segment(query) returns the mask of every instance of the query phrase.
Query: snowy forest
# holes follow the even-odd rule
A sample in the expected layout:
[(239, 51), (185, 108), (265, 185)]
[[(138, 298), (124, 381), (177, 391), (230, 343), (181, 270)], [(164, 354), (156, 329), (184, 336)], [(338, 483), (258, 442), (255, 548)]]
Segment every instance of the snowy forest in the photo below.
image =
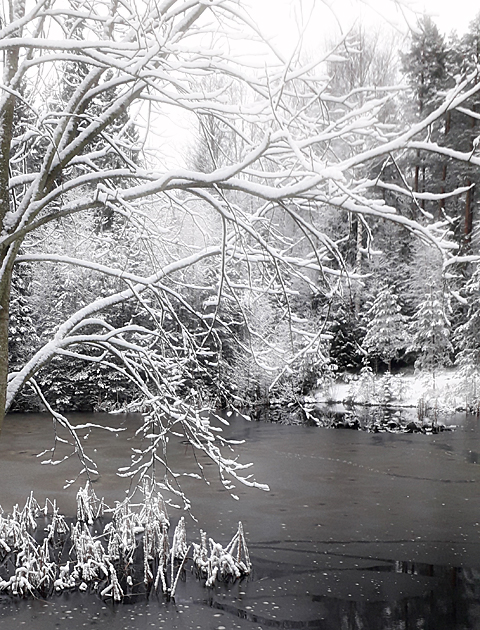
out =
[[(205, 411), (223, 408), (244, 412), (256, 404), (297, 402), (327, 379), (366, 369), (382, 372), (409, 368), (431, 372), (446, 366), (457, 366), (471, 390), (470, 403), (478, 406), (474, 384), (480, 369), (480, 329), (477, 325), (480, 295), (480, 221), (476, 188), (480, 175), (480, 15), (473, 19), (466, 34), (443, 36), (429, 16), (410, 15), (413, 26), (408, 36), (384, 36), (389, 23), (377, 29), (357, 24), (334, 39), (325, 37), (314, 51), (298, 45), (288, 57), (264, 37), (240, 0), (165, 0), (153, 3), (37, 0), (11, 0), (0, 31), (4, 73), (0, 98), (0, 407), (2, 412), (47, 410), (66, 431), (75, 452), (84, 454), (65, 411), (142, 411), (151, 445), (132, 465), (132, 474), (148, 470), (172, 429), (235, 476), (236, 463), (222, 458), (218, 438), (201, 418)], [(159, 148), (162, 125), (187, 129), (190, 139), (181, 164), (171, 166)], [(407, 3), (397, 0), (391, 6), (408, 11)]]

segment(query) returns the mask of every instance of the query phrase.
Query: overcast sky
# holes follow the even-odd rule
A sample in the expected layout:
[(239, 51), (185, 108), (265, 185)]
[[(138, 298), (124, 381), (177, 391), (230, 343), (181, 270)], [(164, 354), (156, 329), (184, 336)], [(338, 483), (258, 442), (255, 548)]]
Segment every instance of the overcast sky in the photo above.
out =
[(480, 3), (476, 0), (422, 0), (419, 4), (427, 10), (434, 18), (436, 23), (443, 32), (449, 33), (455, 28), (460, 36), (467, 28), (469, 23), (480, 10)]
[[(258, 22), (262, 30), (266, 33), (281, 47), (286, 47), (288, 42), (293, 46), (297, 39), (298, 33), (297, 22), (308, 24), (306, 31), (306, 41), (309, 46), (315, 45), (315, 39), (324, 38), (323, 33), (330, 33), (335, 36), (340, 23), (345, 30), (361, 16), (365, 22), (382, 24), (391, 23), (395, 28), (404, 32), (408, 30), (407, 21), (413, 26), (415, 22), (415, 14), (409, 10), (400, 11), (394, 0), (245, 0), (250, 7), (249, 11)], [(465, 31), (469, 23), (480, 10), (480, 3), (476, 0), (398, 0), (404, 5), (408, 5), (420, 12), (425, 11), (431, 15), (441, 31), (448, 34), (455, 28), (460, 36)]]
[[(340, 23), (344, 32), (349, 29), (361, 13), (366, 23), (374, 23), (388, 32), (388, 23), (392, 24), (396, 30), (395, 41), (399, 49), (408, 45), (406, 16), (412, 25), (416, 24), (414, 14), (408, 11), (403, 14), (395, 6), (395, 0), (242, 0), (262, 31), (286, 57), (298, 41), (299, 28), (297, 24), (307, 24), (305, 36), (306, 48), (315, 51), (324, 50), (327, 42), (338, 38)], [(476, 0), (398, 0), (404, 4), (409, 4), (421, 12), (425, 10), (431, 13), (440, 30), (447, 34), (455, 28), (460, 36), (480, 9), (480, 2)], [(175, 164), (180, 153), (188, 153), (191, 139), (191, 129), (187, 123), (174, 125), (171, 118), (166, 126), (161, 126), (161, 138), (156, 137), (155, 142), (160, 142), (166, 154), (172, 153)], [(263, 65), (262, 57), (256, 61)], [(242, 48), (242, 52), (248, 53), (248, 49)], [(255, 54), (255, 46), (250, 53)]]

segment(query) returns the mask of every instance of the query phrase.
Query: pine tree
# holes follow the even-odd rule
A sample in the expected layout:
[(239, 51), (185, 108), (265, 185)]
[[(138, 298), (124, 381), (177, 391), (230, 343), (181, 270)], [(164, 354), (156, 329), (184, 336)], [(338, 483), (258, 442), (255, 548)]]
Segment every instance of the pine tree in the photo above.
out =
[[(97, 152), (98, 167), (108, 169), (129, 168), (140, 163), (139, 156), (139, 151), (136, 146), (139, 136), (138, 131), (130, 118), (130, 110), (126, 109), (110, 123), (99, 137), (95, 138), (94, 142), (87, 145), (87, 150)], [(86, 78), (89, 72), (89, 66), (80, 60), (68, 60), (64, 65), (61, 80), (55, 90), (49, 96), (59, 111), (64, 111), (69, 101), (74, 95), (77, 88)], [(80, 107), (82, 114), (72, 119), (70, 133), (72, 138), (81, 134), (88, 126), (91, 119), (98, 118), (119, 95), (121, 88), (113, 86), (107, 89), (99, 91), (98, 95), (85, 98)], [(119, 231), (124, 224), (123, 220), (118, 214), (114, 214), (111, 208), (105, 207), (96, 211), (97, 231)], [(79, 22), (67, 20), (71, 37), (80, 41), (86, 38), (83, 27)], [(110, 69), (105, 74), (100, 84), (107, 84), (115, 78), (114, 70)], [(121, 179), (117, 179), (113, 182), (121, 188), (123, 184)], [(77, 54), (74, 49), (72, 57)], [(104, 157), (99, 157), (102, 152)]]
[[(458, 83), (459, 79), (476, 70), (480, 57), (480, 15), (470, 23), (468, 32), (461, 39), (452, 33), (447, 44), (430, 18), (425, 18), (419, 22), (419, 31), (413, 35), (411, 48), (408, 54), (402, 56), (403, 69), (411, 85), (417, 118), (427, 116), (438, 104), (444, 93)], [(468, 192), (461, 196), (435, 201), (421, 201), (421, 207), (444, 219), (447, 215), (456, 221), (457, 240), (465, 247), (469, 246), (473, 224), (475, 188), (480, 182), (475, 167), (467, 162), (455, 161), (446, 156), (442, 157), (417, 152), (413, 187), (416, 192), (423, 192), (427, 189), (442, 194), (460, 187), (469, 187)], [(429, 138), (449, 148), (466, 153), (474, 153), (478, 134), (477, 116), (480, 109), (480, 100), (475, 94), (461, 108), (447, 111), (443, 119), (429, 129)]]
[(397, 295), (392, 287), (387, 285), (379, 292), (367, 314), (367, 331), (363, 344), (369, 355), (386, 363), (390, 372), (392, 360), (398, 357), (399, 353), (407, 347), (410, 341), (406, 317), (402, 314)]
[[(343, 43), (341, 50), (344, 61), (340, 63), (336, 61), (328, 64), (330, 79), (329, 87), (335, 96), (348, 93), (350, 102), (357, 101), (360, 105), (364, 104), (367, 92), (366, 88), (374, 86), (378, 88), (395, 83), (398, 66), (397, 46), (393, 32), (386, 34), (383, 29), (366, 28), (360, 25), (353, 28)], [(352, 264), (352, 269), (359, 274), (364, 273), (368, 258), (365, 254), (370, 238), (370, 229), (362, 217), (346, 215), (348, 222), (348, 240), (344, 241), (345, 253), (345, 260)], [(398, 117), (393, 98), (378, 115), (383, 124), (393, 123)], [(375, 179), (384, 160), (374, 161), (368, 166), (369, 176)], [(354, 291), (355, 318), (359, 317), (363, 299), (360, 291)], [(352, 151), (353, 145), (348, 142), (335, 145), (335, 153), (347, 154)], [(329, 116), (331, 120), (335, 119), (342, 110), (335, 99)], [(355, 138), (356, 146), (363, 141), (365, 148), (371, 141), (366, 135), (361, 139)], [(337, 220), (342, 216), (337, 214)]]
[(35, 315), (30, 301), (31, 291), (31, 275), (28, 268), (22, 265), (18, 265), (15, 269), (12, 278), (12, 295), (10, 303), (9, 324), (9, 361), (13, 369), (18, 369), (23, 363), (33, 352), (37, 350), (40, 342), (33, 321)]
[(437, 369), (451, 364), (451, 356), (453, 349), (450, 339), (450, 324), (446, 316), (441, 295), (432, 291), (419, 306), (412, 323), (413, 341), (411, 349), (419, 354), (415, 362), (415, 369), (432, 372), (434, 388), (435, 388), (435, 373)]
[[(444, 39), (432, 19), (424, 15), (418, 22), (416, 31), (413, 32), (410, 51), (402, 56), (403, 70), (409, 81), (413, 94), (412, 102), (415, 110), (413, 114), (414, 118), (423, 118), (433, 111), (440, 101), (442, 90), (446, 88), (447, 76), (447, 52)], [(426, 156), (417, 151), (414, 167), (414, 180), (413, 187), (414, 191), (422, 193), (433, 186), (440, 190), (443, 174), (438, 159)], [(430, 135), (434, 138), (439, 133), (439, 129), (430, 128)], [(423, 210), (426, 206), (426, 202), (422, 199), (421, 204)]]
[(415, 103), (420, 116), (426, 115), (432, 111), (440, 98), (439, 92), (443, 86), (446, 76), (446, 65), (447, 53), (444, 39), (432, 19), (425, 15), (418, 21), (417, 28), (412, 35), (411, 47), (409, 52), (401, 56), (403, 69), (409, 80), (414, 91)]
[[(40, 348), (40, 340), (37, 333), (36, 324), (36, 314), (32, 306), (32, 275), (28, 266), (24, 265), (16, 265), (12, 278), (12, 284), (9, 314), (9, 339), (8, 343), (9, 363), (11, 371), (20, 369), (25, 362)], [(12, 410), (38, 410), (38, 403), (32, 390), (24, 388), (13, 405)]]

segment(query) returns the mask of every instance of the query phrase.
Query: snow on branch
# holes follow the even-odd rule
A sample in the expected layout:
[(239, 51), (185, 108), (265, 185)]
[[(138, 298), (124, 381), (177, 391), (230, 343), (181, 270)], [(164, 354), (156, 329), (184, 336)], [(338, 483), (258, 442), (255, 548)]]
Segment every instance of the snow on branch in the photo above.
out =
[[(159, 483), (188, 507), (180, 482), (181, 472), (171, 469), (165, 452), (171, 432), (187, 441), (196, 455), (195, 475), (204, 478), (203, 457), (216, 463), (222, 483), (232, 494), (236, 483), (261, 487), (228, 452), (232, 445), (205, 415), (215, 406), (240, 399), (229, 379), (235, 352), (271, 376), (270, 390), (313, 357), (325, 367), (328, 358), (322, 344), (329, 340), (326, 320), (300, 317), (294, 303), (303, 300), (311, 314), (317, 301), (328, 316), (331, 300), (346, 287), (365, 278), (360, 260), (373, 254), (371, 225), (384, 220), (401, 227), (442, 254), (445, 266), (455, 253), (448, 219), (435, 221), (428, 212), (406, 214), (399, 198), (434, 202), (469, 193), (471, 185), (456, 185), (452, 190), (412, 190), (410, 173), (392, 182), (378, 169), (382, 161), (421, 151), (480, 167), (480, 156), (450, 148), (430, 139), (431, 129), (453, 110), (471, 115), (469, 103), (480, 91), (475, 70), (442, 97), (433, 111), (409, 125), (392, 120), (389, 109), (405, 85), (335, 84), (328, 64), (346, 62), (336, 45), (307, 62), (296, 52), (289, 60), (265, 38), (239, 1), (169, 0), (159, 3), (115, 3), (109, 15), (93, 1), (41, 0), (0, 30), (0, 47), (6, 58), (0, 101), (0, 313), (7, 312), (12, 276), (28, 270), (35, 284), (49, 288), (38, 338), (7, 376), (8, 357), (0, 355), (0, 399), (8, 382), (5, 410), (28, 382), (58, 423), (69, 432), (70, 448), (80, 454), (85, 472), (95, 470), (76, 437), (77, 429), (56, 409), (37, 381), (47, 363), (61, 359), (72, 365), (102, 366), (128, 383), (130, 400), (123, 407), (145, 413), (140, 435), (145, 442), (121, 473), (141, 481), (163, 470)], [(257, 45), (260, 54), (249, 60), (236, 53), (239, 38)], [(161, 151), (167, 130), (175, 135), (176, 166)], [(8, 348), (8, 333), (1, 317), (0, 348)], [(337, 236), (332, 228), (344, 217), (347, 228)], [(182, 159), (182, 138), (186, 136), (188, 158)], [(239, 554), (243, 543), (240, 533), (234, 547)], [(357, 242), (349, 234), (355, 224)]]

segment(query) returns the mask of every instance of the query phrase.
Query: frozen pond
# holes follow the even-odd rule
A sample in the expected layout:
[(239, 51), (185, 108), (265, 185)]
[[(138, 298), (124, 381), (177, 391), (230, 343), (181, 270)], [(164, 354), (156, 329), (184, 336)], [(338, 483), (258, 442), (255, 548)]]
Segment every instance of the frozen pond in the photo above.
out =
[[(272, 628), (313, 628), (335, 630), (422, 628), (436, 630), (480, 628), (480, 433), (478, 419), (469, 418), (455, 431), (433, 435), (376, 433), (248, 422), (236, 417), (227, 432), (230, 437), (247, 441), (238, 451), (244, 461), (254, 461), (256, 480), (270, 484), (270, 493), (238, 487), (239, 502), (234, 501), (213, 479), (210, 487), (190, 479), (185, 482), (198, 523), (187, 521), (188, 541), (197, 541), (200, 528), (225, 545), (234, 533), (238, 519), (243, 521), (254, 569), (252, 577), (240, 583), (206, 589), (187, 571), (187, 580), (178, 587), (175, 602), (167, 603), (162, 597), (114, 605), (83, 593), (64, 594), (47, 601), (15, 600), (0, 596), (0, 629), (27, 627), (35, 629), (105, 627), (112, 630), (159, 628), (216, 630)], [(8, 416), (0, 442), (0, 503), (7, 512), (15, 502), (23, 503), (33, 487), (37, 499), (56, 498), (64, 513), (74, 513), (72, 494), (62, 489), (64, 479), (71, 475), (67, 467), (40, 466), (36, 453), (51, 445), (51, 426), (46, 416)], [(112, 424), (124, 422), (129, 430), (115, 438), (111, 434), (94, 437), (97, 458), (106, 468), (94, 488), (110, 504), (122, 497), (122, 484), (114, 475), (115, 466), (122, 464), (139, 417), (97, 417), (96, 422), (105, 418)], [(187, 468), (192, 462), (191, 450), (179, 442), (173, 445), (172, 461), (185, 457)], [(170, 512), (173, 525), (180, 515)]]

